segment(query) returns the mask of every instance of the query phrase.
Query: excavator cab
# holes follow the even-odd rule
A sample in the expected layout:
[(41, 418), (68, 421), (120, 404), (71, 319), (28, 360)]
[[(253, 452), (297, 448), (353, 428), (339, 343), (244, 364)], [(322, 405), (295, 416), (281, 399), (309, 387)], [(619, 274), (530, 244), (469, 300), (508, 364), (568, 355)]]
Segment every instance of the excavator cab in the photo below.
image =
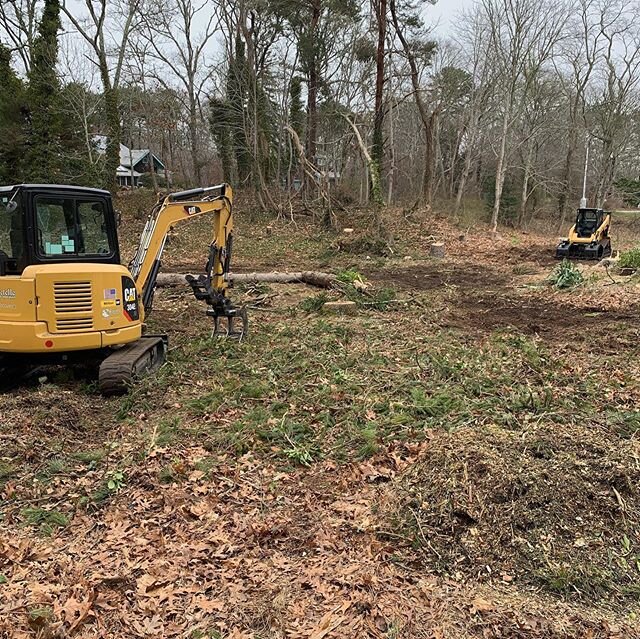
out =
[(13, 367), (30, 365), (98, 362), (100, 389), (107, 395), (124, 392), (135, 377), (155, 369), (166, 360), (167, 336), (146, 334), (145, 319), (152, 310), (153, 295), (168, 232), (176, 224), (204, 215), (213, 216), (210, 262), (205, 280), (207, 296), (200, 298), (210, 304), (206, 314), (214, 319), (214, 329), (219, 333), (220, 319), (226, 319), (230, 328), (226, 333), (236, 337), (232, 322), (239, 316), (243, 321), (242, 335), (246, 334), (246, 312), (234, 308), (227, 296), (233, 225), (231, 187), (223, 185), (161, 196), (150, 215), (131, 264), (127, 267), (121, 264), (116, 219), (110, 193), (104, 190), (62, 185), (27, 185), (0, 187), (0, 378), (11, 378)]
[(120, 264), (120, 258), (115, 218), (109, 192), (95, 189), (46, 185), (24, 185), (17, 187), (0, 187), (0, 276), (21, 275), (27, 267), (57, 263), (68, 264), (78, 263), (109, 264)]
[(561, 241), (556, 250), (556, 258), (561, 259), (567, 258), (572, 259), (598, 260), (611, 255), (611, 241), (609, 236), (611, 224), (611, 214), (601, 209), (593, 208), (579, 208), (577, 214), (575, 224), (570, 230), (568, 238)]

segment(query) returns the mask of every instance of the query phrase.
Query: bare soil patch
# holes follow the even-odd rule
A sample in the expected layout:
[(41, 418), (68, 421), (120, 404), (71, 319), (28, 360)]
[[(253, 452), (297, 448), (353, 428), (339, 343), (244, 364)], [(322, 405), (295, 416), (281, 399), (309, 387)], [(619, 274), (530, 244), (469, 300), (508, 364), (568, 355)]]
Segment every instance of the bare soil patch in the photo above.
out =
[(506, 285), (510, 278), (507, 274), (489, 266), (480, 267), (469, 264), (454, 264), (443, 262), (425, 262), (424, 264), (401, 267), (392, 267), (376, 270), (370, 270), (364, 273), (375, 283), (382, 283), (405, 290), (410, 289), (421, 291), (428, 291), (448, 287), (455, 287), (472, 290), (498, 288)]
[(553, 267), (559, 262), (555, 257), (555, 246), (552, 241), (547, 244), (541, 244), (535, 243), (529, 246), (515, 246), (503, 252), (505, 262), (515, 265), (525, 263), (535, 264), (537, 266), (546, 268)]
[(602, 305), (591, 305), (581, 306), (550, 294), (546, 298), (540, 295), (521, 296), (515, 295), (461, 295), (449, 316), (442, 321), (442, 327), (461, 328), (474, 332), (489, 333), (498, 330), (511, 328), (526, 334), (537, 335), (550, 340), (571, 340), (576, 339), (581, 342), (590, 343), (595, 347), (605, 348), (611, 345), (609, 329), (619, 330), (623, 325), (635, 324), (639, 310), (636, 305), (623, 310), (611, 310)]

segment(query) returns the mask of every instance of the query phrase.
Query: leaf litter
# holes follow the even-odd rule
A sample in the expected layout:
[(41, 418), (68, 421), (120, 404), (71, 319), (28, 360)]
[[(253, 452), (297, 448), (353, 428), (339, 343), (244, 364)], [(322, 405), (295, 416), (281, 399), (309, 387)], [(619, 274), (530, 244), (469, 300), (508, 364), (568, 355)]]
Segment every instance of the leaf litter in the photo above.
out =
[[(312, 638), (639, 637), (634, 587), (638, 519), (635, 366), (634, 289), (592, 283), (576, 293), (557, 293), (538, 286), (552, 266), (535, 254), (546, 249), (542, 238), (533, 237), (531, 271), (515, 273), (510, 240), (487, 241), (479, 231), (470, 251), (457, 230), (438, 220), (427, 227), (451, 247), (443, 265), (425, 258), (427, 235), (422, 222), (397, 233), (396, 258), (376, 263), (365, 255), (332, 255), (332, 239), (317, 233), (311, 243), (305, 225), (276, 227), (277, 253), (289, 263), (360, 270), (374, 283), (396, 283), (413, 301), (392, 315), (368, 311), (356, 318), (323, 320), (336, 337), (333, 348), (354, 351), (370, 368), (340, 368), (325, 394), (314, 395), (333, 374), (319, 358), (316, 376), (303, 381), (307, 396), (291, 396), (284, 410), (280, 393), (267, 402), (264, 388), (247, 388), (244, 367), (218, 379), (208, 368), (206, 342), (193, 358), (188, 345), (207, 331), (199, 308), (174, 291), (158, 295), (157, 328), (168, 328), (179, 350), (156, 384), (144, 383), (126, 400), (102, 400), (88, 381), (51, 377), (44, 386), (27, 386), (0, 400), (0, 421), (4, 443), (0, 480), (0, 634), (4, 637), (127, 637)], [(247, 352), (223, 346), (223, 362), (238, 366), (261, 350), (266, 357), (285, 330), (282, 319), (262, 312), (253, 331), (269, 336)], [(528, 330), (504, 314), (505, 301), (540, 310), (561, 305), (574, 320), (562, 323), (552, 314), (539, 330)], [(238, 269), (269, 264), (254, 252), (270, 241), (256, 216), (240, 232)], [(587, 359), (592, 351), (573, 309), (590, 309), (589, 331), (606, 335), (606, 370)], [(368, 445), (342, 453), (340, 433), (362, 411)], [(25, 507), (60, 514), (69, 524), (46, 531), (24, 524)], [(192, 264), (198, 233), (175, 241), (169, 264)], [(313, 290), (285, 286), (271, 304), (284, 314)], [(278, 439), (244, 435), (248, 419), (277, 430), (288, 419), (298, 420)], [(282, 452), (282, 447), (316, 451), (307, 468)], [(481, 324), (474, 315), (495, 306), (506, 321)], [(402, 329), (379, 351), (376, 333), (395, 326)], [(553, 360), (546, 347), (568, 359), (547, 375), (544, 362)], [(369, 339), (346, 338), (354, 323)], [(303, 323), (284, 350), (291, 350), (305, 332)], [(478, 260), (489, 266), (485, 277), (472, 274)], [(240, 390), (248, 407), (230, 401)], [(305, 419), (322, 433), (317, 442)], [(326, 431), (319, 420), (331, 417), (332, 427)], [(585, 411), (572, 418), (582, 396)], [(583, 418), (596, 405), (595, 419)]]

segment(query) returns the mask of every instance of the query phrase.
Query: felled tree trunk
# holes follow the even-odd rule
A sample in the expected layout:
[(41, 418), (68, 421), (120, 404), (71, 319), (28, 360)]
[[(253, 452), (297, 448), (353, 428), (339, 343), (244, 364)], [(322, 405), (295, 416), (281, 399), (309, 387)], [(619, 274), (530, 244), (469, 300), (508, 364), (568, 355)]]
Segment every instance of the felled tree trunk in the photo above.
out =
[[(326, 289), (331, 288), (336, 279), (334, 275), (321, 272), (308, 271), (304, 272), (284, 273), (280, 272), (266, 273), (234, 274), (230, 274), (229, 278), (234, 284), (245, 283), (300, 283)], [(186, 284), (186, 274), (168, 273), (160, 273), (157, 279), (157, 287), (163, 287), (180, 286)]]

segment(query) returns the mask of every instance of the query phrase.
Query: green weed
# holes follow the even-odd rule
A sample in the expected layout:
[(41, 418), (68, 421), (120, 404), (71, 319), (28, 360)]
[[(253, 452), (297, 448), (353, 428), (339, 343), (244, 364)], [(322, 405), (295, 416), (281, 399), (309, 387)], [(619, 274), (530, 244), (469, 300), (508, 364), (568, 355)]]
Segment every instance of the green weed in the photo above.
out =
[(640, 248), (637, 248), (621, 253), (618, 265), (621, 268), (631, 268), (636, 269), (640, 268)]
[(378, 441), (378, 429), (373, 423), (360, 431), (360, 437), (362, 442), (357, 453), (358, 458), (363, 459), (369, 458), (375, 455), (379, 450)]
[(107, 454), (105, 450), (101, 449), (96, 450), (80, 451), (73, 454), (73, 458), (88, 466), (90, 470), (96, 469), (100, 463), (104, 460)]
[(69, 523), (69, 518), (61, 512), (54, 510), (48, 510), (38, 507), (29, 507), (21, 510), (21, 515), (27, 525), (39, 528), (42, 533), (48, 535), (52, 535), (57, 529), (66, 527)]
[(52, 458), (47, 464), (45, 474), (51, 476), (63, 473), (67, 468), (67, 464), (65, 460), (61, 458)]
[(106, 482), (106, 486), (109, 491), (113, 493), (119, 492), (124, 486), (126, 482), (125, 474), (121, 471), (113, 471), (108, 474)]
[(285, 457), (297, 464), (303, 466), (310, 466), (315, 462), (313, 450), (308, 446), (291, 442), (289, 447), (285, 447), (282, 452)]
[(160, 448), (164, 448), (169, 446), (175, 442), (178, 436), (181, 423), (181, 419), (178, 415), (167, 419), (161, 420), (158, 426), (155, 438), (155, 445)]
[(578, 567), (567, 564), (565, 565), (551, 565), (547, 569), (538, 571), (537, 576), (539, 581), (544, 588), (556, 594), (567, 595), (577, 592), (595, 598), (607, 595), (616, 590), (614, 582), (611, 574), (594, 566), (588, 566), (582, 565)]
[(300, 309), (307, 313), (312, 313), (317, 312), (330, 300), (329, 296), (325, 293), (320, 293), (316, 295), (307, 298), (300, 303)]
[(570, 261), (565, 258), (561, 263), (556, 266), (549, 278), (549, 282), (557, 289), (560, 290), (571, 289), (581, 285), (584, 283), (584, 277), (578, 267)]
[(361, 285), (365, 283), (364, 277), (357, 271), (352, 269), (348, 269), (338, 273), (337, 277), (338, 281), (343, 283), (352, 285), (357, 283)]

